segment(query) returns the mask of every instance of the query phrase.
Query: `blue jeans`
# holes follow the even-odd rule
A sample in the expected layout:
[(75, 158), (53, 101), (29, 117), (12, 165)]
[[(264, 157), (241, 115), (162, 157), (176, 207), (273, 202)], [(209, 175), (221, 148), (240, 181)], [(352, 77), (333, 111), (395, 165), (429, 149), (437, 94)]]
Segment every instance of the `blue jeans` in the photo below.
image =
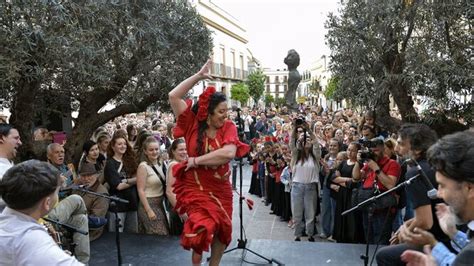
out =
[[(292, 184), (291, 195), (291, 205), (294, 223), (295, 223), (295, 237), (301, 237), (304, 229), (306, 230), (306, 234), (311, 237), (314, 235), (315, 223), (315, 215), (317, 203), (317, 183), (299, 183), (295, 182)], [(305, 220), (305, 224), (303, 224), (303, 213)]]
[(265, 176), (258, 176), (259, 184), (262, 198), (266, 199), (265, 183)]
[(330, 197), (330, 189), (329, 189), (324, 185), (322, 191), (323, 189), (322, 196), (321, 213), (322, 229), (322, 233), (327, 236), (331, 236), (333, 232), (334, 224), (335, 207), (336, 203), (335, 200)]

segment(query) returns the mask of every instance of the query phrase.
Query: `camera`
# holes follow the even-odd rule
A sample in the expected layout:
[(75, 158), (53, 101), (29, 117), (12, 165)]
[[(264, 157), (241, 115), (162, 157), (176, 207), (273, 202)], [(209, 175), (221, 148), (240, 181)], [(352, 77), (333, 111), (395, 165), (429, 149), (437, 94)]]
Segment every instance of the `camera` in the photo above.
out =
[(295, 120), (295, 124), (296, 126), (300, 126), (304, 124), (305, 122), (305, 118), (300, 116), (301, 117), (296, 118)]
[(370, 160), (374, 160), (375, 162), (375, 153), (374, 153), (370, 150), (364, 150), (366, 151), (361, 151), (360, 154), (361, 161), (364, 162), (370, 159)]

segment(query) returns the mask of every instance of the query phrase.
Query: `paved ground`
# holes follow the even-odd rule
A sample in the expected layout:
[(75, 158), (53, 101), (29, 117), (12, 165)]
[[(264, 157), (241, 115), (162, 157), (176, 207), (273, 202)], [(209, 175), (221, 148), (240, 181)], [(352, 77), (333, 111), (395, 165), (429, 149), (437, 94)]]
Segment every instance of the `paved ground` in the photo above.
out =
[[(243, 170), (243, 195), (254, 200), (254, 209), (250, 211), (244, 201), (243, 214), (244, 227), (247, 239), (259, 239), (282, 240), (294, 240), (294, 230), (288, 227), (288, 222), (282, 222), (278, 216), (269, 214), (270, 212), (270, 206), (264, 206), (260, 198), (254, 195), (250, 195), (248, 192), (251, 179), (251, 168), (248, 164), (244, 163)], [(232, 238), (234, 243), (240, 236), (239, 203), (237, 193), (234, 193), (233, 232)], [(239, 189), (239, 178), (238, 167), (237, 170), (237, 192)], [(325, 242), (326, 240), (315, 238), (317, 242)], [(306, 240), (306, 238), (302, 238), (302, 242)]]

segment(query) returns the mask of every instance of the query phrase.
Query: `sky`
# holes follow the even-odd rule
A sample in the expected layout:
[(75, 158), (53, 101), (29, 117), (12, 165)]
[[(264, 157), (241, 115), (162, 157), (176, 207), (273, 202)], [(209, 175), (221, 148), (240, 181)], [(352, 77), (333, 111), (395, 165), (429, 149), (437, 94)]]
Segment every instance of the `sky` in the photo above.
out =
[(213, 0), (211, 1), (226, 11), (239, 21), (247, 31), (250, 49), (256, 58), (261, 62), (264, 68), (279, 69), (287, 68), (283, 61), (287, 54), (288, 50), (294, 49), (300, 54), (300, 63), (299, 70), (309, 67), (311, 63), (325, 55), (329, 56), (330, 52), (329, 48), (325, 44), (325, 35), (328, 31), (323, 27), (329, 11), (336, 13), (339, 6), (340, 1), (336, 0)]

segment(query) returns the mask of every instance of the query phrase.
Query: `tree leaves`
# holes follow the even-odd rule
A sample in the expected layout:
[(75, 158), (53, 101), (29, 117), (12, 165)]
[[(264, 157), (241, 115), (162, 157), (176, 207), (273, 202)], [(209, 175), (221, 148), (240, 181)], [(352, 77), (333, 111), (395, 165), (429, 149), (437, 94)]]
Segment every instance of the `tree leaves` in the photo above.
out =
[(378, 97), (390, 92), (403, 115), (410, 116), (409, 108), (412, 104), (411, 98), (416, 99), (421, 97), (427, 108), (443, 111), (450, 118), (471, 117), (465, 122), (472, 124), (472, 113), (468, 113), (472, 108), (472, 101), (460, 100), (473, 94), (472, 61), (472, 49), (470, 45), (472, 30), (469, 20), (467, 0), (447, 1), (405, 1), (401, 2), (385, 1), (372, 4), (364, 0), (349, 0), (342, 3), (340, 15), (330, 14), (326, 22), (327, 33), (326, 40), (331, 49), (330, 71), (340, 79), (333, 95), (336, 98), (349, 100), (357, 105), (372, 108), (379, 103)]

